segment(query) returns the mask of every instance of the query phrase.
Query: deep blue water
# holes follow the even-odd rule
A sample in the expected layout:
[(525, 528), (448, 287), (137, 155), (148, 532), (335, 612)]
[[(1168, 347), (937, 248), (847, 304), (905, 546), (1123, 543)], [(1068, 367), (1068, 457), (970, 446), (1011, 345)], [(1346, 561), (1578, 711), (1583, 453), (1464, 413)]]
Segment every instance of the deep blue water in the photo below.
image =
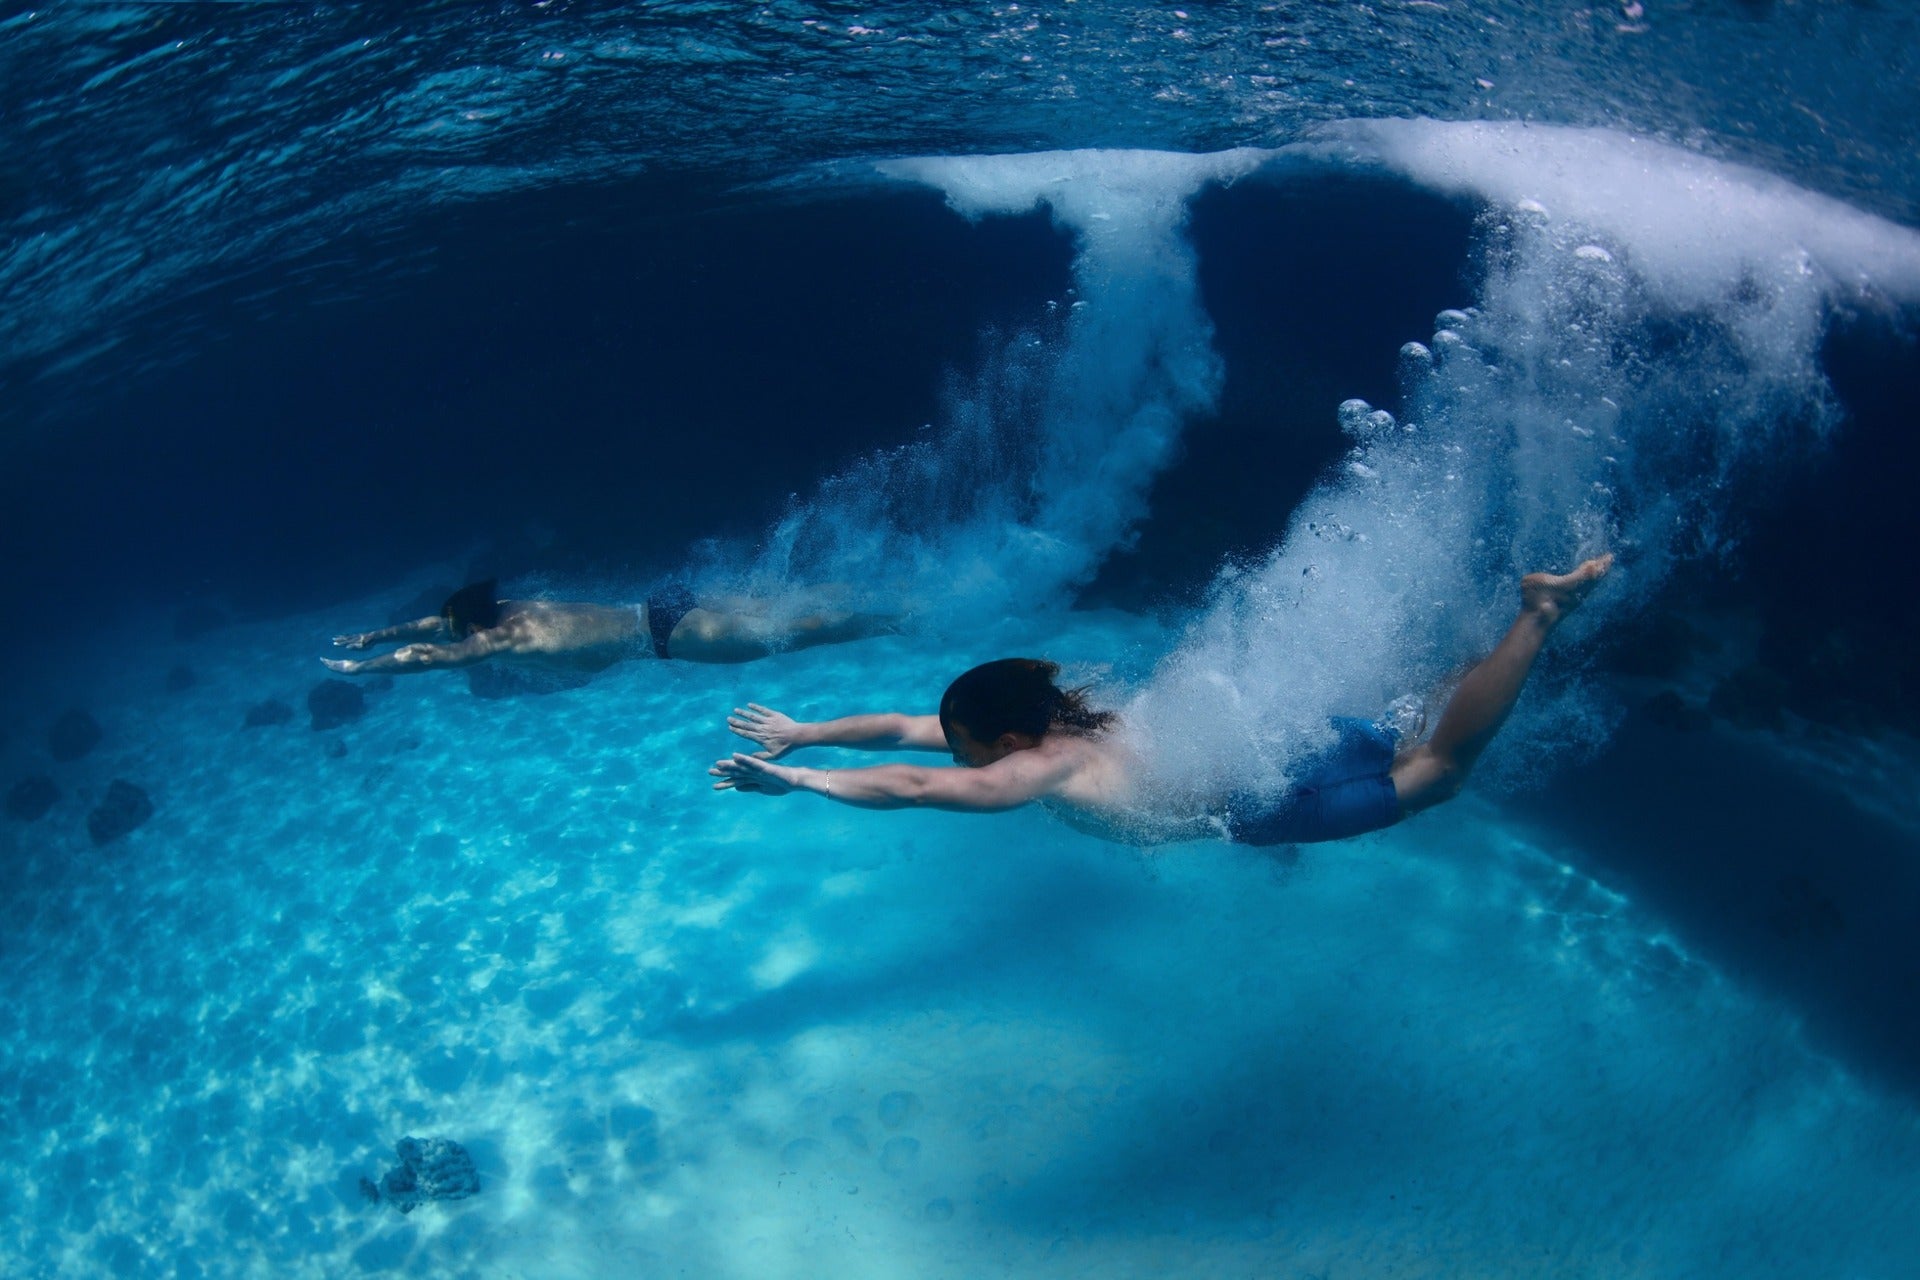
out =
[[(1573, 1275), (1904, 1275), (1919, 1140), (1920, 668), (1912, 578), (1920, 247), (1914, 18), (1901, 6), (1766, 3), (1471, 6), (1417, 1), (1369, 6), (907, 5), (86, 6), (0, 16), (0, 590), (17, 614), (0, 643), (0, 788), (46, 776), (59, 794), (43, 816), (0, 818), (0, 1108), (22, 1118), (0, 1148), (6, 1274), (890, 1275), (1535, 1274), (1550, 1253)], [(1045, 822), (764, 809), (704, 790), (722, 712), (750, 697), (809, 714), (926, 705), (954, 670), (1011, 649), (1054, 655), (1142, 717), (1174, 772), (1282, 766), (1306, 722), (1427, 686), (1497, 635), (1515, 574), (1609, 548), (1622, 567), (1550, 658), (1469, 798), (1382, 837), (1271, 861), (1204, 841), (1144, 857)], [(309, 730), (304, 702), (328, 638), (482, 575), (522, 592), (628, 601), (681, 572), (749, 591), (834, 580), (913, 613), (903, 634), (729, 669), (634, 664), (554, 697), (473, 698), (459, 676), (399, 681), (347, 729)], [(355, 1195), (410, 1131), (469, 1142), (487, 1190), (404, 1219)], [(98, 845), (85, 824), (117, 777), (152, 795), (145, 826)], [(105, 730), (83, 759), (57, 759), (47, 731), (71, 707)], [(295, 708), (291, 723), (240, 727), (269, 698)]]

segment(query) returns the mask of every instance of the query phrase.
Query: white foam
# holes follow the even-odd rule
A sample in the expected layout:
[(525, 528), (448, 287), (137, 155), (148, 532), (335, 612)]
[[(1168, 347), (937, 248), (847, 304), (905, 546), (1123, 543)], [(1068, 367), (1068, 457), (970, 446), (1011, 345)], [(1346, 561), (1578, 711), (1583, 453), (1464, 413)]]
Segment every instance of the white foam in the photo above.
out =
[[(1624, 553), (1615, 576), (1578, 620), (1572, 639), (1647, 598), (1677, 559), (1730, 546), (1743, 514), (1731, 505), (1740, 480), (1805, 455), (1838, 416), (1817, 358), (1831, 307), (1920, 297), (1920, 235), (1763, 174), (1629, 136), (1595, 130), (1371, 120), (1329, 131), (1339, 142), (1291, 150), (1274, 176), (1287, 181), (1305, 154), (1341, 165), (1383, 165), (1436, 190), (1489, 201), (1476, 250), (1484, 281), (1473, 305), (1441, 311), (1429, 341), (1403, 345), (1400, 422), (1355, 400), (1337, 410), (1354, 447), (1345, 464), (1302, 504), (1281, 544), (1260, 565), (1231, 568), (1216, 584), (1215, 601), (1134, 708), (1170, 786), (1277, 786), (1331, 713), (1376, 715), (1394, 695), (1423, 692), (1491, 646), (1512, 614), (1521, 573), (1563, 567), (1609, 547)], [(1492, 762), (1547, 758), (1605, 737), (1613, 712), (1572, 674), (1549, 665)]]
[(1231, 180), (1257, 168), (1270, 153), (1245, 149), (1210, 155), (1101, 151), (894, 160), (878, 166), (888, 178), (937, 186), (956, 211), (969, 218), (1025, 213), (1043, 205), (1075, 237), (1074, 300), (1048, 335), (1021, 334), (1001, 339), (972, 382), (950, 393), (940, 430), (919, 444), (867, 459), (790, 513), (770, 535), (759, 575), (864, 582), (881, 573), (893, 588), (958, 609), (1024, 607), (1085, 581), (1140, 520), (1152, 481), (1173, 458), (1184, 423), (1215, 405), (1225, 374), (1198, 296), (1194, 256), (1182, 233), (1188, 199), (1206, 183)]
[(1362, 154), (1437, 191), (1475, 196), (1513, 209), (1580, 223), (1629, 248), (1634, 270), (1673, 306), (1714, 307), (1728, 286), (1752, 271), (1773, 279), (1781, 269), (1816, 281), (1827, 296), (1880, 294), (1904, 302), (1920, 301), (1920, 233), (1765, 172), (1618, 131), (1564, 126), (1400, 119), (1342, 122), (1327, 134), (1361, 149)]

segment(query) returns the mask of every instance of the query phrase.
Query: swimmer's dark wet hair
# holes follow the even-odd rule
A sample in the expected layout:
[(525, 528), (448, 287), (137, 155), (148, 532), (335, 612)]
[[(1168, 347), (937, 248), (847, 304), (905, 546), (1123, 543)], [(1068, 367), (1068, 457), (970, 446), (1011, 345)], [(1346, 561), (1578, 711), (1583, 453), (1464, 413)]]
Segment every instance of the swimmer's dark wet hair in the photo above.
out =
[(496, 597), (496, 580), (488, 580), (464, 586), (447, 598), (442, 607), (440, 616), (445, 619), (455, 640), (463, 639), (474, 631), (490, 628), (497, 625), (500, 619), (500, 605)]
[(1055, 682), (1061, 667), (1050, 661), (1026, 658), (1006, 658), (976, 666), (953, 681), (941, 699), (939, 715), (943, 731), (950, 735), (956, 722), (976, 741), (990, 744), (1008, 731), (1040, 738), (1054, 728), (1084, 735), (1109, 729), (1115, 718), (1112, 712), (1092, 710), (1086, 703), (1087, 687), (1063, 690)]

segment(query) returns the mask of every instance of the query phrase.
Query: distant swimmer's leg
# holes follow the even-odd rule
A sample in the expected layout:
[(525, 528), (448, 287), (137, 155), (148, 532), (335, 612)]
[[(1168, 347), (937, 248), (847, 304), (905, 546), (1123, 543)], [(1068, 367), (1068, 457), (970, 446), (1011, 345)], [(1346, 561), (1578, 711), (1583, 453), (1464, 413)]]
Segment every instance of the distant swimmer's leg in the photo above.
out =
[(1430, 739), (1403, 752), (1394, 763), (1392, 777), (1403, 813), (1411, 813), (1452, 798), (1509, 715), (1548, 636), (1610, 569), (1614, 557), (1610, 554), (1586, 561), (1566, 575), (1529, 574), (1521, 582), (1523, 602), (1518, 617), (1494, 651), (1462, 678), (1446, 706)]
[(689, 610), (674, 626), (667, 645), (668, 654), (675, 659), (707, 663), (741, 663), (783, 652), (827, 644), (842, 643), (896, 630), (898, 620), (885, 615), (850, 613), (818, 613), (791, 620), (780, 620), (747, 613), (729, 612), (703, 606)]

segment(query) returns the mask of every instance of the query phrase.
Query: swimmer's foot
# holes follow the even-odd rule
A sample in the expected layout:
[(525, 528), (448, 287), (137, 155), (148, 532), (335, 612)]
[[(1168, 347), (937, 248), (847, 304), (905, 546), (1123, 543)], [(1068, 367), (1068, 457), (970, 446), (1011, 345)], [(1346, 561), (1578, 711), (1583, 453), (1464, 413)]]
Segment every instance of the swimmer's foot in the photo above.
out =
[(1542, 573), (1526, 574), (1521, 583), (1523, 601), (1522, 612), (1532, 614), (1549, 626), (1555, 625), (1576, 608), (1599, 581), (1609, 572), (1614, 560), (1613, 553), (1585, 561), (1569, 573), (1557, 575)]

